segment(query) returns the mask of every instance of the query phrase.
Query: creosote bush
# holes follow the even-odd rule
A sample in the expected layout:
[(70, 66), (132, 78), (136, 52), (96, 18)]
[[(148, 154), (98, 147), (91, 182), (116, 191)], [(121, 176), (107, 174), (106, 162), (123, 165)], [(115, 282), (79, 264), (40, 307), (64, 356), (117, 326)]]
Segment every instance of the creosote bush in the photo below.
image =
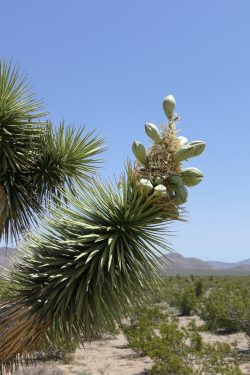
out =
[(236, 353), (231, 349), (230, 345), (223, 343), (208, 344), (204, 342), (193, 320), (185, 327), (179, 328), (177, 318), (169, 318), (160, 310), (152, 307), (142, 309), (134, 315), (130, 322), (123, 326), (122, 328), (128, 340), (130, 347), (142, 355), (147, 355), (154, 360), (154, 365), (148, 373), (154, 375), (166, 375), (170, 374), (181, 375), (202, 375), (206, 374), (213, 375), (221, 374), (230, 375), (238, 375), (242, 374), (239, 368), (239, 364)]
[(208, 330), (214, 331), (221, 329), (230, 332), (235, 332), (240, 330), (246, 333), (247, 336), (250, 337), (249, 325), (250, 319), (250, 309), (249, 304), (250, 296), (249, 277), (228, 277), (220, 282), (218, 286), (210, 291), (210, 293), (202, 298), (198, 311), (200, 316), (206, 323)]
[(164, 286), (161, 290), (160, 296), (163, 301), (167, 302), (170, 306), (174, 307), (178, 310), (180, 315), (187, 316), (192, 315), (196, 311), (197, 303), (198, 305), (200, 295), (197, 296), (197, 284), (200, 280), (174, 277), (172, 278), (165, 278)]

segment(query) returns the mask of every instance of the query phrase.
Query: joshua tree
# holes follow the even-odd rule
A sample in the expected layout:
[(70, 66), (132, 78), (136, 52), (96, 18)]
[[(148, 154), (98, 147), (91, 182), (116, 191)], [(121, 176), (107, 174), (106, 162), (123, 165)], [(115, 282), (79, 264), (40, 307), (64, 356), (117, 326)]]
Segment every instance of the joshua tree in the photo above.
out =
[(145, 131), (154, 142), (148, 152), (140, 142), (134, 142), (132, 147), (137, 160), (134, 166), (130, 164), (119, 181), (112, 183), (101, 183), (96, 179), (91, 181), (91, 173), (95, 171), (95, 155), (103, 150), (102, 139), (89, 133), (85, 136), (71, 128), (64, 129), (63, 124), (54, 132), (50, 123), (36, 121), (45, 114), (39, 112), (40, 105), (27, 93), (23, 80), (19, 78), (18, 71), (2, 63), (0, 81), (0, 96), (1, 166), (1, 233), (6, 239), (11, 233), (15, 236), (39, 218), (40, 228), (27, 233), (19, 245), (8, 277), (14, 297), (0, 307), (0, 351), (1, 369), (8, 368), (41, 345), (46, 349), (46, 343), (58, 335), (68, 341), (73, 339), (78, 342), (92, 339), (115, 322), (119, 322), (135, 303), (140, 303), (145, 297), (145, 291), (150, 292), (159, 286), (160, 249), (169, 249), (166, 239), (165, 221), (181, 220), (181, 205), (187, 200), (187, 186), (193, 186), (200, 182), (203, 176), (197, 168), (181, 169), (181, 162), (202, 152), (205, 145), (200, 141), (189, 142), (186, 138), (176, 136), (176, 123), (180, 118), (174, 113), (175, 103), (173, 96), (166, 97), (162, 105), (169, 120), (160, 133), (154, 124), (145, 124)]

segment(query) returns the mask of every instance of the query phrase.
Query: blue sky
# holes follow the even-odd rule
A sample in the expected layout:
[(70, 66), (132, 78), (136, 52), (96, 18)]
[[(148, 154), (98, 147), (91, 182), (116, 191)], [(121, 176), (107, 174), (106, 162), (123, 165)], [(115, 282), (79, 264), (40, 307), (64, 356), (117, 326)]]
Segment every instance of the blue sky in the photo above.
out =
[(1, 3), (1, 15), (0, 30), (1, 40), (0, 55), (20, 64), (33, 80), (34, 90), (40, 98), (44, 98), (52, 120), (56, 123), (63, 119), (78, 126), (85, 124), (89, 130), (94, 128), (105, 137), (109, 149), (105, 156), (105, 161), (102, 173), (104, 177), (118, 175), (123, 169), (127, 156), (132, 158), (131, 145), (134, 139), (139, 140), (149, 147), (149, 142), (144, 132), (144, 122), (152, 122), (158, 125), (166, 122), (162, 107), (162, 99), (169, 94), (173, 94), (177, 102), (177, 112), (181, 115), (180, 134), (192, 139), (200, 139), (206, 141), (207, 147), (203, 155), (187, 164), (202, 169), (205, 175), (204, 181), (190, 191), (187, 207), (189, 223), (172, 224), (171, 229), (177, 232), (171, 239), (173, 248), (185, 256), (230, 261), (239, 260), (250, 257), (250, 157), (249, 152), (250, 130), (250, 0), (212, 0), (208, 1), (192, 0), (121, 1), (117, 0), (70, 0), (17, 1), (9, 0)]

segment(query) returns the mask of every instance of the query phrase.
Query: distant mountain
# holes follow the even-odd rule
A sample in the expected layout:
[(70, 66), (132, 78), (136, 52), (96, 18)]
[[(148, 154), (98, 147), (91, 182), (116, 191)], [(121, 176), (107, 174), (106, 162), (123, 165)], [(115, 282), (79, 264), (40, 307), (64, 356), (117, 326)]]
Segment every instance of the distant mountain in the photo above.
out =
[(210, 265), (215, 269), (226, 269), (234, 267), (237, 263), (230, 263), (218, 261), (208, 261), (206, 262), (209, 266)]
[(237, 267), (241, 265), (250, 265), (250, 259), (245, 259), (247, 260), (239, 261), (241, 262), (230, 263), (215, 261), (207, 261), (207, 263), (208, 263), (214, 267), (216, 269), (227, 269)]
[(239, 262), (238, 264), (245, 264), (250, 265), (250, 258)]
[(198, 275), (246, 275), (250, 275), (250, 258), (239, 262), (233, 263), (222, 262), (216, 261), (204, 261), (200, 259), (196, 258), (184, 258), (181, 254), (177, 253), (171, 253), (164, 255), (165, 260), (166, 259), (168, 264), (164, 267), (163, 272), (166, 275), (191, 275), (189, 274)]

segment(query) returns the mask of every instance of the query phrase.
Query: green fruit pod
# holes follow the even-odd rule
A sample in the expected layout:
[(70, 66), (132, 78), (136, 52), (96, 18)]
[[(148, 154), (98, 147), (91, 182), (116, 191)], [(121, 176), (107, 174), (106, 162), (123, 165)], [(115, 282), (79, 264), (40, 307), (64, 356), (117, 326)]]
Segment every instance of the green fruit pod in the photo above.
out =
[(135, 156), (139, 163), (146, 165), (147, 161), (147, 152), (145, 146), (141, 143), (137, 141), (134, 141), (132, 145), (132, 150)]
[(183, 185), (182, 177), (178, 175), (173, 175), (169, 178), (169, 182), (176, 186), (180, 186)]
[(173, 117), (174, 112), (176, 104), (175, 100), (173, 96), (174, 95), (168, 95), (168, 96), (164, 98), (163, 103), (163, 108), (166, 115), (169, 120)]
[(188, 197), (188, 191), (185, 186), (181, 185), (183, 186), (178, 186), (174, 189), (175, 195), (173, 197), (174, 203), (178, 205), (180, 205), (186, 202)]
[(180, 162), (189, 158), (192, 157), (193, 151), (193, 147), (188, 144), (185, 145), (180, 147), (173, 155), (173, 160), (177, 162)]
[(190, 167), (190, 168), (183, 169), (180, 173), (181, 176), (183, 181), (184, 185), (189, 186), (194, 186), (198, 184), (202, 181), (203, 175), (203, 174), (199, 169), (194, 167)]
[(202, 170), (201, 172), (198, 168), (192, 167), (188, 167), (190, 168), (186, 168), (181, 171), (180, 174), (182, 178), (189, 177), (193, 177), (200, 178), (204, 177), (203, 176)]
[(205, 147), (205, 143), (201, 141), (193, 141), (195, 142), (191, 142), (181, 147), (175, 152), (173, 156), (173, 160), (177, 162), (182, 162), (180, 161), (186, 160), (192, 157), (194, 157), (200, 155), (203, 151)]
[(140, 179), (139, 182), (139, 184), (143, 189), (144, 190), (148, 193), (152, 192), (154, 189), (152, 184), (150, 180), (146, 179)]
[(161, 143), (162, 139), (162, 138), (158, 129), (154, 124), (150, 123), (146, 123), (145, 126), (145, 131), (148, 136), (157, 144)]
[(183, 177), (183, 184), (189, 187), (195, 186), (199, 184), (202, 180), (202, 178), (192, 177)]
[(193, 152), (193, 156), (197, 156), (201, 154), (204, 151), (205, 147), (205, 142), (197, 140), (195, 141), (189, 142), (188, 144), (192, 146), (194, 151)]

